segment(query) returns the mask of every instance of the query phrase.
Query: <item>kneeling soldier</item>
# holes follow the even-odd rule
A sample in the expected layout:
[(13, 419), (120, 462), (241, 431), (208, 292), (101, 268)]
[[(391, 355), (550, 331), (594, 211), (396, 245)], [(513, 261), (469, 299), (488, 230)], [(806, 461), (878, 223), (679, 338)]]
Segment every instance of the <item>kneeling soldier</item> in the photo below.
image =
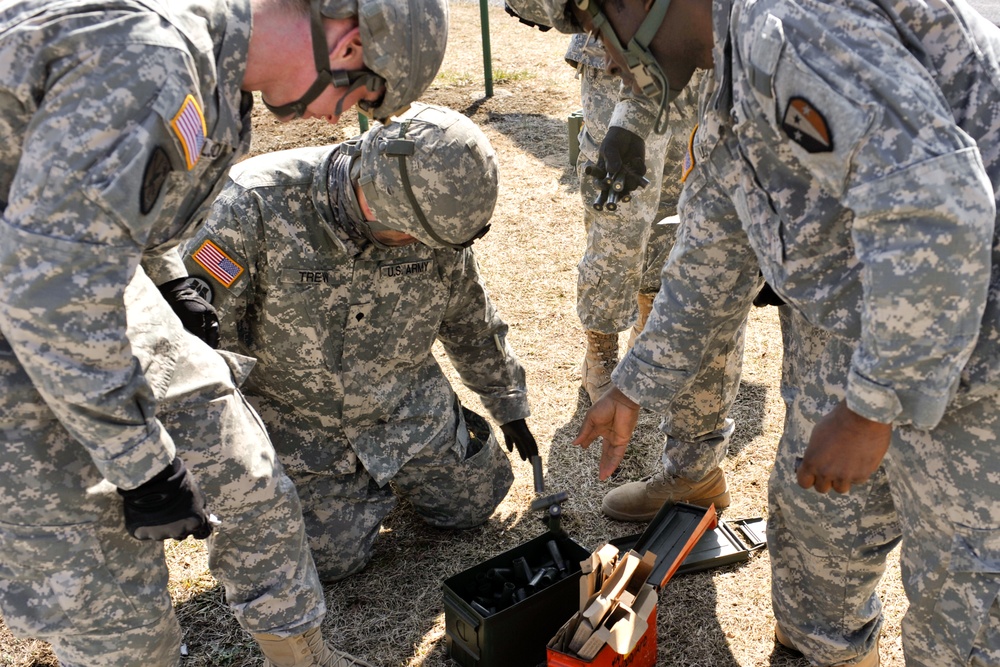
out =
[(524, 419), (529, 415), (524, 370), (506, 340), (507, 329), (485, 290), (470, 244), (486, 232), (496, 202), (498, 178), (495, 155), (485, 135), (457, 111), (416, 104), (409, 113), (346, 143), (260, 155), (236, 166), (209, 219), (183, 254), (190, 273), (206, 282), (220, 317), (222, 347), (258, 358), (244, 389), (265, 421), (281, 459), (300, 496), (311, 548), (321, 579), (332, 582), (358, 571), (367, 563), (383, 519), (403, 496), (431, 526), (467, 529), (485, 522), (506, 494), (514, 477), (487, 421), (461, 405), (433, 355), (432, 344), (439, 339), (465, 385), (478, 394), (503, 431), (508, 450), (516, 445), (522, 459), (538, 453)]

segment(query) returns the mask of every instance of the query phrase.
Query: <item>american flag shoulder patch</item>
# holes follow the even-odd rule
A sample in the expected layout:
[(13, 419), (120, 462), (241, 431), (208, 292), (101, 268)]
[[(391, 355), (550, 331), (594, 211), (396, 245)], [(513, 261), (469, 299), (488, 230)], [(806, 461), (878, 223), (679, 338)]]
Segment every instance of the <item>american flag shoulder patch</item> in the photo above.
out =
[(170, 124), (182, 147), (184, 153), (187, 169), (191, 170), (197, 162), (206, 138), (207, 129), (202, 111), (196, 99), (190, 93), (185, 99), (180, 108), (172, 119)]
[(243, 267), (234, 260), (216, 244), (212, 240), (207, 240), (192, 254), (192, 259), (208, 272), (211, 276), (228, 288), (232, 286), (244, 271)]

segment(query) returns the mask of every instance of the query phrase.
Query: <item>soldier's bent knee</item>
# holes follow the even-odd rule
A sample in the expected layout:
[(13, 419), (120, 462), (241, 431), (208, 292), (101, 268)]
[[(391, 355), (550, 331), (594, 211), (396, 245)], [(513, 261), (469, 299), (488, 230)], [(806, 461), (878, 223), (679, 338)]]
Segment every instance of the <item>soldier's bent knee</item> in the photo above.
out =
[(508, 457), (499, 445), (488, 422), (476, 413), (463, 407), (463, 412), (470, 435), (470, 440), (465, 459), (453, 469), (453, 478), (457, 484), (447, 492), (447, 501), (434, 508), (425, 506), (416, 508), (427, 523), (439, 528), (464, 529), (475, 527), (485, 522), (504, 498), (513, 482), (513, 475)]

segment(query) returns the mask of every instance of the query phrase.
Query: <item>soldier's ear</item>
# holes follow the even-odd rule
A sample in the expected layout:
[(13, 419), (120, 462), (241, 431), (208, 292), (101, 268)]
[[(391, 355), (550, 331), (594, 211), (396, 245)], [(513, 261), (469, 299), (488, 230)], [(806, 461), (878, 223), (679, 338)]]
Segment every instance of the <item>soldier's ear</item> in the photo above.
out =
[(363, 68), (363, 49), (359, 27), (354, 27), (335, 40), (331, 40), (330, 59), (332, 70), (342, 70), (355, 71)]

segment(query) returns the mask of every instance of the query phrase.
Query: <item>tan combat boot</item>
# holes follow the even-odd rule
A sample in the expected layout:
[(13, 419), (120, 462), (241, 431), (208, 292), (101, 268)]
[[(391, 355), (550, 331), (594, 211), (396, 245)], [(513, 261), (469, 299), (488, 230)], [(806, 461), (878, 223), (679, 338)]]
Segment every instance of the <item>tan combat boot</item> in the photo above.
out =
[(581, 373), (582, 385), (587, 392), (592, 403), (596, 403), (611, 386), (611, 374), (618, 362), (618, 333), (608, 334), (587, 330), (585, 332), (587, 340), (587, 350), (582, 364)]
[[(873, 650), (853, 663), (837, 663), (842, 667), (879, 667), (880, 663), (878, 644), (878, 639), (876, 639), (876, 643)], [(775, 640), (784, 647), (792, 651), (802, 653), (784, 633), (776, 621), (774, 627)]]
[(623, 521), (650, 521), (665, 503), (683, 502), (707, 507), (713, 503), (716, 509), (722, 509), (730, 505), (730, 497), (725, 476), (721, 468), (717, 467), (701, 480), (691, 480), (679, 477), (669, 476), (662, 471), (638, 481), (625, 484), (612, 490), (605, 495), (602, 502), (602, 511), (608, 517)]
[(300, 635), (285, 637), (269, 634), (257, 634), (253, 637), (258, 643), (265, 658), (264, 667), (375, 667), (369, 663), (328, 647), (325, 643), (320, 628), (316, 627)]
[(629, 350), (633, 347), (636, 339), (645, 327), (647, 321), (652, 309), (656, 294), (639, 293), (637, 296), (638, 310), (638, 319), (631, 329), (627, 345)]

